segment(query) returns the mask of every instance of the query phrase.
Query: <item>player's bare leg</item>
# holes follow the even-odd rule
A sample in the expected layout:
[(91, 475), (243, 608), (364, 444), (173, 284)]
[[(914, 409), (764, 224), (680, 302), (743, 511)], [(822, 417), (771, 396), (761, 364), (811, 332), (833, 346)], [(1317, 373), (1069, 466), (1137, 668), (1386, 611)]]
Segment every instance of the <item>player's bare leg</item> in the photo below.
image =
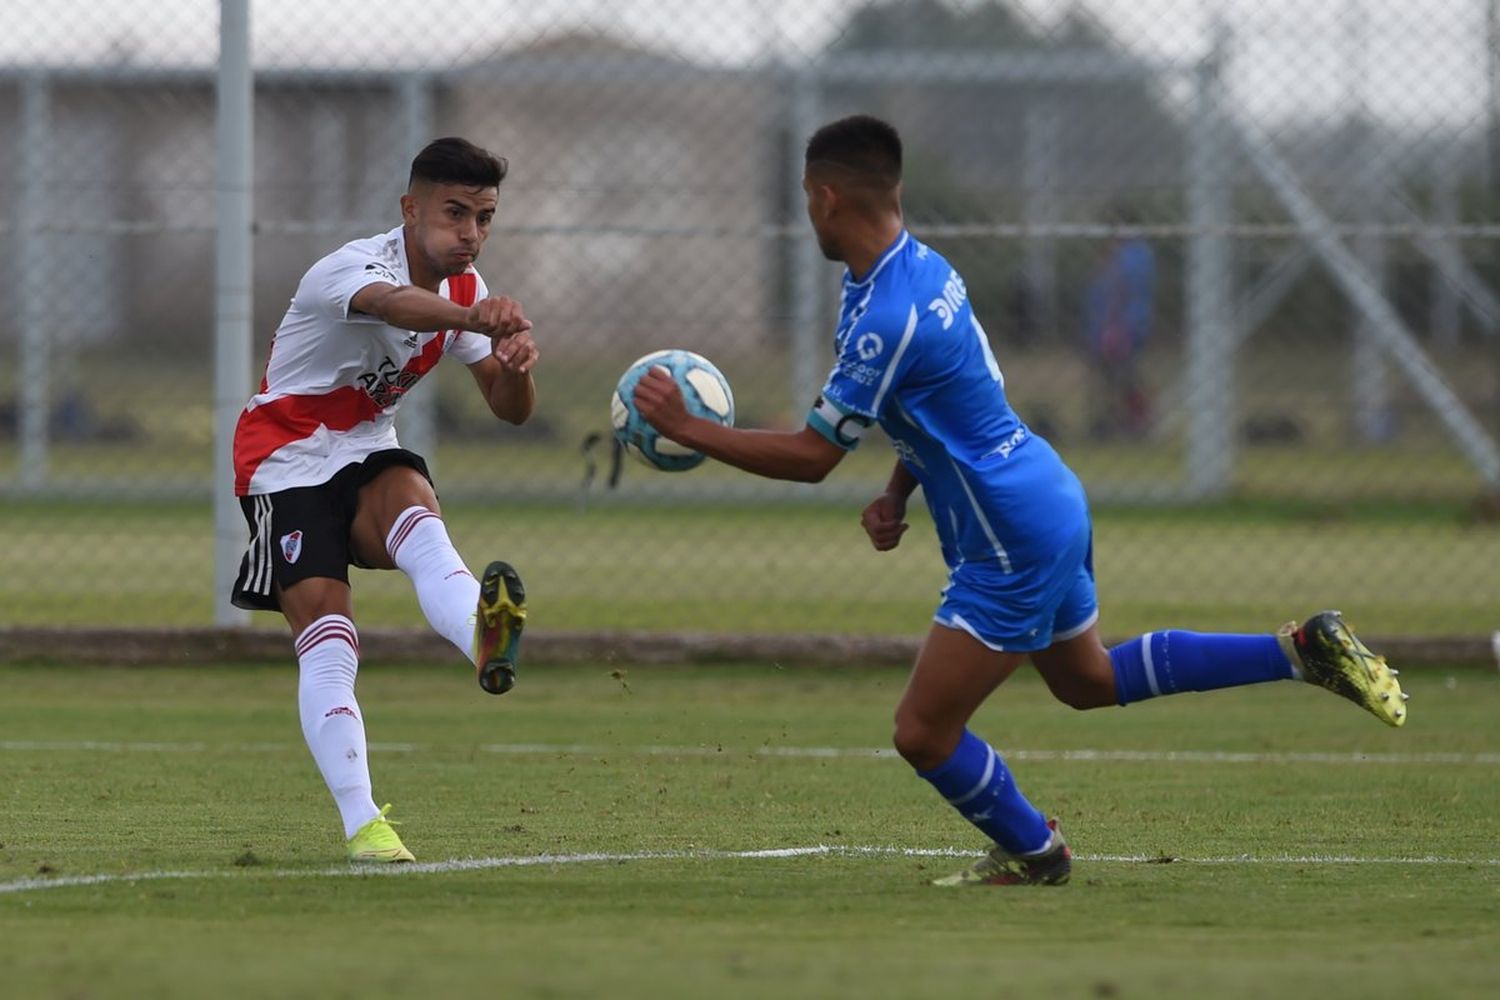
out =
[(310, 577), (283, 590), (277, 585), (275, 593), (294, 635), (299, 665), (299, 711), (304, 737), (342, 816), (350, 860), (384, 862), (414, 860), (385, 817), (388, 808), (377, 809), (372, 797), (364, 722), (354, 691), (358, 667), (358, 636), (352, 618), (352, 602), (348, 583), (330, 578)]
[(480, 582), (475, 579), (450, 541), (431, 483), (412, 467), (396, 466), (383, 471), (360, 490), (358, 510), (351, 529), (351, 544), (357, 556), (371, 567), (402, 569), (413, 582), (422, 609), (431, 626), (470, 658), (481, 688), (492, 694), (503, 694), (514, 685), (520, 638), (526, 614), (524, 588), (515, 569), (505, 562), (490, 562)]
[(934, 625), (925, 640), (896, 710), (893, 743), (905, 760), (920, 771), (937, 767), (954, 752), (971, 717), (996, 688), (1017, 670), (1025, 656), (992, 651), (962, 631)]
[(352, 597), (349, 585), (343, 581), (321, 577), (311, 577), (284, 589), (277, 583), (274, 590), (282, 611), (296, 639), (316, 620), (327, 615), (337, 615), (352, 619)]
[(1062, 884), (1068, 880), (1072, 857), (1054, 819), (1050, 822), (1021, 795), (1005, 763), (994, 749), (967, 729), (967, 723), (979, 706), (1024, 661), (1024, 654), (996, 652), (963, 631), (936, 625), (930, 630), (896, 712), (894, 742), (898, 751), (956, 810), (995, 842), (988, 854), (973, 866), (935, 883), (943, 886), (1033, 884)]
[(1062, 703), (1079, 710), (1117, 705), (1115, 672), (1109, 653), (1102, 643), (1095, 625), (1091, 625), (1082, 633), (1072, 638), (1055, 642), (1047, 648), (1030, 654), (1031, 660), (1051, 692)]
[(350, 529), (351, 549), (364, 564), (377, 569), (399, 569), (388, 549), (386, 539), (400, 514), (412, 507), (419, 506), (440, 517), (441, 509), (433, 487), (420, 472), (408, 466), (394, 466), (384, 470), (360, 489), (357, 510)]

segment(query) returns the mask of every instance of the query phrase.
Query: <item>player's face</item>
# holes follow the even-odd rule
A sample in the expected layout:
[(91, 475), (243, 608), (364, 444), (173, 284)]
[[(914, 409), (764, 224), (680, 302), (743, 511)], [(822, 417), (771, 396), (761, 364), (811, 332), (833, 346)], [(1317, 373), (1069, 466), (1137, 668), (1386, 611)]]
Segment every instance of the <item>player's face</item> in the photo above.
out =
[(461, 274), (477, 258), (489, 235), (498, 200), (498, 189), (493, 187), (471, 187), (449, 184), (422, 184), (402, 198), (403, 217), (414, 238), (413, 243), (431, 272), (447, 276)]
[(828, 260), (842, 261), (843, 257), (838, 247), (833, 225), (835, 195), (831, 187), (825, 184), (815, 184), (804, 174), (803, 187), (806, 196), (808, 217), (816, 235), (820, 250)]

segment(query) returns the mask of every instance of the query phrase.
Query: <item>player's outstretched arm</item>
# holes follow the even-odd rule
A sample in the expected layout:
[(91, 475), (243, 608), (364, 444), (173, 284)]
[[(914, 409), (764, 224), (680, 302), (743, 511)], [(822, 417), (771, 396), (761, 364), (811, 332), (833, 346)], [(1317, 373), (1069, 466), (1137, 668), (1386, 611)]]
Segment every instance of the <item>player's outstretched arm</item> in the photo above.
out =
[(491, 337), (504, 336), (530, 330), (533, 325), (525, 317), (519, 303), (507, 297), (486, 297), (469, 306), (460, 305), (440, 295), (415, 286), (376, 282), (361, 288), (350, 300), (350, 311), (376, 317), (398, 329), (422, 332), (457, 329), (480, 333)]
[(463, 328), (469, 309), (432, 292), (413, 286), (400, 286), (376, 282), (361, 289), (350, 299), (350, 311), (375, 317), (398, 329), (421, 332)]
[(664, 370), (654, 369), (641, 378), (635, 391), (634, 402), (640, 414), (664, 436), (715, 459), (749, 472), (769, 478), (805, 482), (820, 482), (847, 454), (808, 426), (797, 432), (781, 432), (732, 428), (689, 414), (677, 384)]

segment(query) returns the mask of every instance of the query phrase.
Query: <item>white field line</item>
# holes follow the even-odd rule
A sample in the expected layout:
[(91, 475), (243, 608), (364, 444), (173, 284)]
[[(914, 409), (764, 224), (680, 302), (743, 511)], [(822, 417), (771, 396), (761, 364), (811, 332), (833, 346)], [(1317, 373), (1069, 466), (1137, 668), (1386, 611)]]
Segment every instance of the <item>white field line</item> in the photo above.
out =
[[(102, 874), (45, 878), (26, 878), (0, 883), (0, 895), (61, 888), (168, 880), (216, 880), (253, 878), (258, 875), (280, 878), (335, 878), (394, 877), (479, 871), (504, 868), (668, 860), (758, 860), (809, 857), (911, 857), (966, 858), (978, 856), (978, 852), (953, 848), (905, 848), (886, 846), (817, 846), (739, 851), (694, 850), (605, 853), (546, 854), (457, 859), (411, 864), (375, 866), (343, 865), (318, 869), (277, 869), (230, 871), (151, 871), (129, 874)], [(1472, 859), (1433, 856), (1415, 857), (1366, 857), (1335, 855), (1246, 855), (1197, 858), (1166, 858), (1148, 855), (1079, 855), (1075, 859), (1084, 862), (1108, 863), (1220, 865), (1434, 865), (1500, 866), (1500, 858)]]
[[(112, 753), (151, 752), (165, 753), (188, 752), (210, 752), (277, 753), (304, 749), (302, 744), (286, 742), (265, 742), (212, 744), (198, 741), (174, 742), (4, 740), (0, 740), (0, 752), (89, 752)], [(389, 743), (369, 742), (368, 749), (387, 752), (416, 752), (421, 749), (418, 745), (409, 743)]]
[[(1031, 761), (1247, 763), (1410, 764), (1459, 764), (1500, 765), (1500, 753), (1235, 752), (1225, 751), (1151, 751), (1082, 749), (1062, 750), (1001, 749), (1006, 760)], [(581, 744), (482, 744), (480, 751), (508, 755), (544, 755), (548, 754), (598, 756), (611, 755), (709, 757), (750, 756), (804, 758), (856, 758), (900, 760), (894, 748), (766, 746), (742, 748), (711, 746), (677, 746), (655, 745), (627, 747)]]
[[(1163, 751), (1075, 749), (1051, 750), (1003, 749), (1006, 759), (1020, 761), (1276, 764), (1298, 763), (1408, 765), (1434, 764), (1500, 766), (1500, 753), (1429, 752), (1425, 753), (1301, 752)], [(594, 744), (507, 743), (478, 745), (481, 752), (503, 755), (572, 755), (606, 757), (615, 756), (816, 758), (900, 760), (893, 748), (773, 746), (735, 748), (715, 745), (669, 745), (613, 746)], [(221, 752), (272, 753), (302, 750), (302, 745), (288, 742), (242, 743), (81, 741), (0, 740), (0, 752)], [(434, 749), (422, 744), (370, 742), (369, 749), (376, 752), (418, 753)]]

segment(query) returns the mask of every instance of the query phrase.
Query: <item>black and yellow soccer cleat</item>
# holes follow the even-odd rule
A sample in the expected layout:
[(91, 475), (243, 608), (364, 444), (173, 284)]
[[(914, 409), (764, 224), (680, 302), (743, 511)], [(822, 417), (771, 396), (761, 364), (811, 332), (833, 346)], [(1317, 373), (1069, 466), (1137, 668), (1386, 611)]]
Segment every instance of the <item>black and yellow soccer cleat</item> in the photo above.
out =
[(1390, 668), (1383, 657), (1375, 654), (1360, 641), (1338, 611), (1322, 611), (1308, 618), (1300, 627), (1294, 622), (1286, 624), (1277, 633), (1283, 649), (1306, 681), (1322, 687), (1358, 704), (1390, 726), (1403, 726), (1407, 720), (1406, 698), (1396, 678), (1398, 671)]
[(1012, 856), (997, 844), (972, 866), (952, 875), (934, 880), (932, 885), (946, 887), (1044, 885), (1064, 885), (1070, 880), (1072, 855), (1055, 818), (1048, 821), (1048, 826), (1052, 832), (1048, 845), (1042, 853), (1032, 856)]
[(479, 686), (490, 694), (504, 694), (514, 686), (520, 643), (526, 615), (525, 590), (518, 573), (511, 565), (503, 561), (489, 563), (480, 581), (480, 594), (476, 611), (474, 638), (474, 658)]

